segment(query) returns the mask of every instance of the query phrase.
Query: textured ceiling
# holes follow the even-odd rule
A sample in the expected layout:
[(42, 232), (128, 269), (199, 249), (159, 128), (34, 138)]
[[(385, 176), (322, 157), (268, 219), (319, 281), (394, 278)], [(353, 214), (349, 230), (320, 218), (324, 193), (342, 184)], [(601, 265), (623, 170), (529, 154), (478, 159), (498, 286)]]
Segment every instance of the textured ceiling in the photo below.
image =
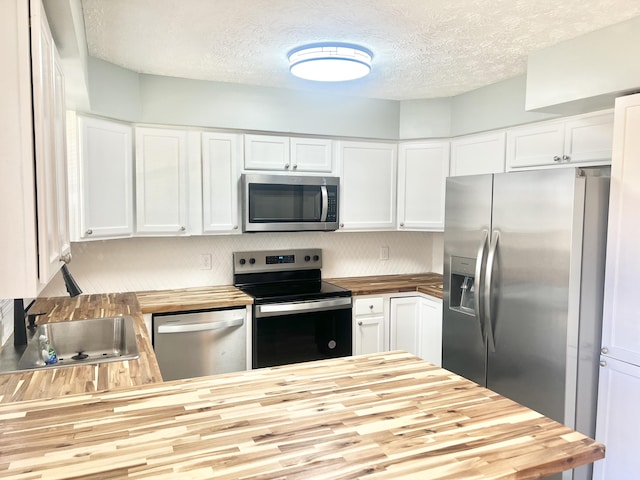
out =
[[(332, 92), (343, 94), (396, 100), (441, 97), (455, 95), (525, 73), (528, 53), (589, 32), (640, 15), (640, 1), (633, 0), (265, 0), (82, 0), (89, 54), (137, 72), (251, 85)], [(363, 79), (335, 84), (320, 84), (295, 78), (289, 74), (286, 53), (294, 47), (320, 41), (335, 41), (361, 44), (374, 52), (373, 73)]]

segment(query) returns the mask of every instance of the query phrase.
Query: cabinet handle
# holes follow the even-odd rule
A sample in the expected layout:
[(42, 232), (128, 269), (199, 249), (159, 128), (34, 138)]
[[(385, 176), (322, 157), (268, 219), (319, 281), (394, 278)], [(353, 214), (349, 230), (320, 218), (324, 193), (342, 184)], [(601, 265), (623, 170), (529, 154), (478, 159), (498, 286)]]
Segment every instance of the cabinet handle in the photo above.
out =
[(602, 347), (601, 352), (603, 354), (608, 354), (608, 348), (606, 347)]
[(373, 310), (374, 306), (375, 305), (369, 305), (370, 310)]
[(297, 169), (298, 165), (296, 164), (294, 164), (293, 167), (294, 170)]
[(563, 155), (562, 158), (562, 160), (567, 161), (571, 160), (570, 159), (570, 156), (568, 155)]
[(340, 223), (340, 227), (343, 228), (344, 228), (344, 223)]
[(358, 325), (361, 326), (363, 325), (363, 322), (362, 321), (358, 321)]
[(404, 223), (402, 223), (404, 222), (400, 223), (400, 227), (404, 227)]
[(86, 235), (92, 235), (93, 231), (90, 229), (89, 228), (86, 232)]
[(184, 226), (181, 226), (180, 229), (180, 231), (184, 232), (186, 229)]
[(60, 257), (60, 261), (65, 262), (63, 263), (68, 264), (71, 262), (72, 256), (70, 252), (65, 254)]
[(599, 363), (601, 367), (605, 367), (607, 366), (607, 362), (605, 361), (600, 361)]
[(555, 162), (559, 162), (561, 161), (561, 157), (556, 155), (556, 156), (553, 157), (553, 161)]
[(234, 225), (233, 228), (235, 230), (239, 229), (238, 228), (238, 225)]
[(285, 164), (284, 167), (285, 169), (289, 169), (290, 165), (289, 164)]

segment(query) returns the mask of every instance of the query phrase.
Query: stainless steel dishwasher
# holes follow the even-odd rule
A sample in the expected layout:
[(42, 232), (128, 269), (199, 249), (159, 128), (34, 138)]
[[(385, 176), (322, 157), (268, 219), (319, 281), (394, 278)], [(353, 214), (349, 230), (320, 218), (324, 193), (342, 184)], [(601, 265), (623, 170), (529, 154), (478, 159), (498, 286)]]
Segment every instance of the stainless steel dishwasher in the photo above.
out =
[(153, 315), (153, 345), (163, 379), (171, 380), (188, 378), (247, 370), (247, 331), (246, 308), (235, 308), (224, 310), (214, 310), (191, 312), (179, 312)]

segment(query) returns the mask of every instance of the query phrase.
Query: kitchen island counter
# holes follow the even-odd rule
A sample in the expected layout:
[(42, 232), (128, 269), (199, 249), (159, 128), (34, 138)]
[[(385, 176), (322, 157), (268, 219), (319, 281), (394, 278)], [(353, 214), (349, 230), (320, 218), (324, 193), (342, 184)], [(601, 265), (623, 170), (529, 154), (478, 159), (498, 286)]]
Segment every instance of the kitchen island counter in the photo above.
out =
[(160, 370), (141, 314), (136, 295), (132, 293), (114, 293), (112, 294), (101, 294), (81, 295), (73, 298), (65, 297), (53, 297), (38, 299), (29, 309), (29, 313), (45, 313), (37, 318), (37, 324), (93, 318), (100, 318), (116, 316), (131, 316), (134, 321), (134, 326), (139, 352), (138, 359), (93, 364), (89, 363), (63, 367), (45, 367), (40, 369), (0, 374), (0, 404), (26, 400), (56, 397), (77, 393), (92, 392), (114, 388), (140, 385), (162, 381)]
[(601, 459), (604, 455), (603, 445), (495, 393), (404, 352), (389, 352), (365, 356), (349, 357), (136, 387), (0, 406), (0, 452), (0, 477), (39, 478), (152, 478), (285, 479), (403, 479), (407, 478), (452, 479), (534, 479)]

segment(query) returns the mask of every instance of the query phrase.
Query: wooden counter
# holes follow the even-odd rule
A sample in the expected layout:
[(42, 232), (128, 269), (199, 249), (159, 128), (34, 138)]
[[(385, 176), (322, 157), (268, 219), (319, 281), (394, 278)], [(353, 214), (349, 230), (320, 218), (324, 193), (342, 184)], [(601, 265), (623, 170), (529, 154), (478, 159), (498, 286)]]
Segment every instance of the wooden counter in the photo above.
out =
[(442, 299), (443, 282), (443, 278), (441, 274), (433, 273), (426, 273), (422, 274), (392, 275), (336, 278), (327, 279), (327, 281), (347, 289), (351, 290), (353, 295), (361, 295), (382, 294), (406, 292), (418, 292), (433, 296)]
[(443, 479), (535, 479), (601, 459), (604, 455), (603, 445), (522, 406), (447, 371), (431, 365), (404, 352), (390, 352), (366, 356), (351, 357), (123, 389), (117, 391), (62, 397), (57, 399), (0, 405), (0, 478), (118, 478), (291, 479)]
[(138, 300), (142, 313), (161, 313), (213, 308), (219, 308), (252, 305), (254, 299), (233, 286), (211, 286), (180, 289), (136, 292)]
[(0, 374), (0, 403), (7, 403), (25, 400), (56, 397), (76, 393), (92, 392), (124, 386), (134, 386), (158, 382), (162, 380), (158, 364), (134, 293), (121, 293), (117, 294), (83, 295), (74, 298), (64, 297), (56, 297), (40, 299), (29, 309), (29, 313), (46, 312), (46, 315), (38, 316), (37, 323), (55, 322), (115, 316), (133, 316), (140, 357), (134, 360), (64, 367), (44, 368), (37, 370)]

